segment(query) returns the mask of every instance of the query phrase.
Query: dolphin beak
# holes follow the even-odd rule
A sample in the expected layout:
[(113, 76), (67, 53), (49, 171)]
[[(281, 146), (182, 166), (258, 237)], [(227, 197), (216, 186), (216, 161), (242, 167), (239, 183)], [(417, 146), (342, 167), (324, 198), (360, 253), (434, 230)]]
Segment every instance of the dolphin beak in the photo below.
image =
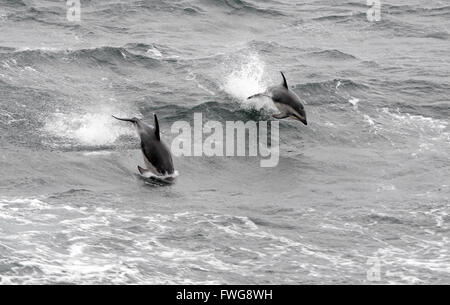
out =
[(301, 122), (305, 125), (307, 126), (308, 124), (306, 117), (297, 115), (295, 115), (295, 118)]

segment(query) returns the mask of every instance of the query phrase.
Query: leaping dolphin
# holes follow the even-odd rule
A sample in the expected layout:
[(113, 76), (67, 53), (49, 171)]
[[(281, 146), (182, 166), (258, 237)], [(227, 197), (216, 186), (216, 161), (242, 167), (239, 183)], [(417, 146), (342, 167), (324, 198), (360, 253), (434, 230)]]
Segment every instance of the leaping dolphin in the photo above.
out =
[(282, 119), (290, 117), (297, 120), (301, 121), (303, 124), (308, 125), (305, 112), (304, 107), (299, 98), (294, 92), (289, 89), (286, 79), (283, 73), (284, 72), (280, 72), (283, 78), (283, 82), (281, 85), (270, 87), (266, 92), (253, 95), (248, 98), (249, 99), (266, 96), (265, 97), (270, 97), (280, 112), (281, 113), (272, 116), (277, 119)]
[(159, 123), (155, 113), (154, 118), (155, 128), (151, 127), (138, 118), (126, 119), (113, 116), (116, 119), (122, 121), (134, 123), (141, 140), (141, 147), (147, 169), (138, 166), (139, 172), (143, 175), (150, 172), (152, 174), (158, 176), (165, 176), (174, 174), (174, 168), (171, 153), (165, 143), (161, 141)]

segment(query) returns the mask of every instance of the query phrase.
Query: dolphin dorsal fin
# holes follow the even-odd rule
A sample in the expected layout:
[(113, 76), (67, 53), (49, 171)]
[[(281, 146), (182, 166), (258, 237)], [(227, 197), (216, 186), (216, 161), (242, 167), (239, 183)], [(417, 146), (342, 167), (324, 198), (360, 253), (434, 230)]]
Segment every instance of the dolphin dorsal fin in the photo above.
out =
[(280, 72), (283, 78), (283, 86), (287, 89), (289, 89), (288, 86), (285, 76), (283, 72)]
[(160, 141), (160, 131), (158, 119), (156, 114), (154, 114), (154, 118), (155, 130), (155, 135), (158, 141)]

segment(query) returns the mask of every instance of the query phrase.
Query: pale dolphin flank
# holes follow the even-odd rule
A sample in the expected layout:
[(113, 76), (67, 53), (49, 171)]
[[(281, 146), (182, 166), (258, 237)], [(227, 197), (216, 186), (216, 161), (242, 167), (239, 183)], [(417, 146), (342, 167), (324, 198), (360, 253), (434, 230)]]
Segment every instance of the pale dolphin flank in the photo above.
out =
[(143, 175), (149, 172), (157, 176), (165, 176), (174, 174), (174, 168), (171, 153), (167, 146), (161, 141), (159, 123), (156, 114), (154, 115), (155, 127), (153, 128), (149, 126), (137, 118), (127, 119), (119, 118), (112, 116), (116, 119), (122, 121), (130, 122), (134, 124), (141, 139), (141, 147), (147, 169), (145, 169), (139, 166), (138, 167), (139, 172)]
[(307, 125), (306, 113), (305, 112), (304, 107), (299, 98), (293, 91), (289, 90), (287, 82), (283, 72), (281, 72), (283, 79), (283, 84), (269, 88), (266, 92), (262, 93), (256, 94), (248, 98), (249, 99), (260, 97), (267, 97), (271, 98), (275, 105), (281, 113), (272, 116), (277, 119), (282, 119), (290, 117), (300, 121), (306, 125)]

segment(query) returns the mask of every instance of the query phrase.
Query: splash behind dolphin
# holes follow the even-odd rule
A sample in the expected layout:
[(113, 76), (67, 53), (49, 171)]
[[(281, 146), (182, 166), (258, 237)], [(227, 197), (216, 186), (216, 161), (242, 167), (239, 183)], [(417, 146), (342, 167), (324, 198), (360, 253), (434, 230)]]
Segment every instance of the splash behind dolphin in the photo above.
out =
[(300, 121), (306, 125), (307, 125), (306, 113), (304, 107), (299, 98), (294, 92), (289, 89), (286, 79), (282, 71), (281, 74), (284, 82), (280, 85), (269, 88), (266, 92), (257, 94), (249, 97), (248, 99), (256, 98), (265, 96), (271, 98), (277, 108), (279, 109), (280, 113), (272, 116), (277, 119), (282, 119), (290, 117)]

